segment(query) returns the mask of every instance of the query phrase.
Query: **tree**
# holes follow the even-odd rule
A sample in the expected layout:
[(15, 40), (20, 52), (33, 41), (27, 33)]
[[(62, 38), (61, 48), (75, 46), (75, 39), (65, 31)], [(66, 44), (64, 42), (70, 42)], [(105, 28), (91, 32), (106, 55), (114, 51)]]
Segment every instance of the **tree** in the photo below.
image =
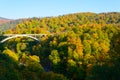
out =
[(50, 61), (51, 60), (54, 65), (58, 64), (60, 61), (60, 59), (59, 54), (57, 50), (52, 50), (50, 55), (49, 56)]

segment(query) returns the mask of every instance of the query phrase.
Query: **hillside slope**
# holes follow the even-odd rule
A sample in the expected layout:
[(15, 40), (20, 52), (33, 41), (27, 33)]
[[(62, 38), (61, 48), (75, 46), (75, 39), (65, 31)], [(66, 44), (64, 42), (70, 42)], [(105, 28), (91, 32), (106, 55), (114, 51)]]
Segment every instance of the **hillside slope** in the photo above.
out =
[(17, 25), (12, 29), (7, 31), (7, 33), (27, 33), (25, 34), (30, 33), (46, 33), (48, 31), (52, 33), (59, 33), (69, 31), (69, 30), (77, 27), (86, 26), (94, 26), (92, 25), (96, 26), (94, 25), (98, 26), (98, 25), (102, 26), (111, 25), (115, 25), (120, 26), (120, 13), (116, 12), (106, 13), (101, 13), (99, 14), (93, 13), (87, 12), (89, 13), (78, 13), (65, 15), (56, 17), (52, 17), (38, 18), (34, 18), (28, 19), (23, 21)]
[[(120, 80), (120, 26), (120, 13), (112, 12), (110, 13), (102, 13), (98, 14), (94, 13), (82, 13), (70, 14), (56, 17), (34, 18), (28, 19), (21, 22), (14, 27), (12, 27), (4, 32), (6, 34), (39, 34), (44, 33), (48, 34), (51, 33), (56, 35), (51, 35), (39, 37), (35, 36), (41, 41), (39, 42), (34, 40), (26, 37), (22, 37), (14, 38), (9, 40), (4, 43), (0, 44), (0, 80), (34, 80), (99, 80)], [(3, 39), (2, 35), (1, 37), (0, 36), (1, 40)]]
[(5, 18), (0, 17), (0, 25), (11, 21), (13, 20)]

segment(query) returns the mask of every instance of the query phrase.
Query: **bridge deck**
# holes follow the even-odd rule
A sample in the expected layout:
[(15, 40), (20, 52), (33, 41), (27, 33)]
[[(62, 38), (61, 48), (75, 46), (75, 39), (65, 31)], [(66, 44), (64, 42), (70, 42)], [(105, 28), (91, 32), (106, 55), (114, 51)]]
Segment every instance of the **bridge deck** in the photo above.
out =
[[(1, 36), (10, 36), (21, 35), (34, 36), (43, 36), (44, 35), (45, 36), (49, 34), (4, 34)], [(50, 35), (51, 35), (51, 34), (50, 33)]]

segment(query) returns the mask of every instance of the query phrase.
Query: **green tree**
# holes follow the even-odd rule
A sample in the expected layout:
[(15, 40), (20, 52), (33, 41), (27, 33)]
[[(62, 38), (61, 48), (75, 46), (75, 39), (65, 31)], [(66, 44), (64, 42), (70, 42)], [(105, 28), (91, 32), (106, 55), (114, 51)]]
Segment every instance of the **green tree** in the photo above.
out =
[(59, 54), (57, 50), (52, 50), (50, 55), (49, 56), (50, 61), (51, 60), (54, 65), (58, 64), (60, 61), (60, 59)]

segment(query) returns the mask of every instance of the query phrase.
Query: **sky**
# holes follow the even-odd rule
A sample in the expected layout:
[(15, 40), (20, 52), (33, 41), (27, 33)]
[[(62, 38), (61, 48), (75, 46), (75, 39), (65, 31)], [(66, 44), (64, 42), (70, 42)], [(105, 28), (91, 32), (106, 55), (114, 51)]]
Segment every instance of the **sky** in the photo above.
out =
[(56, 16), (68, 14), (74, 13), (85, 12), (92, 12), (96, 13), (109, 12), (120, 12), (120, 0), (0, 0), (0, 17), (2, 17), (12, 19), (24, 18), (41, 17), (45, 17)]

